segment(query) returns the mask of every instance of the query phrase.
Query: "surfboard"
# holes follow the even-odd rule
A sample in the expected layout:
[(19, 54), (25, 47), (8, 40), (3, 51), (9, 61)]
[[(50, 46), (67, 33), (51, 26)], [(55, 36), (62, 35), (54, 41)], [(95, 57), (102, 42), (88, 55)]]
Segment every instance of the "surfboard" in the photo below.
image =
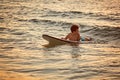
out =
[(79, 41), (74, 41), (66, 40), (58, 38), (44, 34), (43, 33), (42, 37), (49, 42), (50, 45), (58, 45), (69, 44), (67, 43), (72, 44), (79, 44), (81, 42)]

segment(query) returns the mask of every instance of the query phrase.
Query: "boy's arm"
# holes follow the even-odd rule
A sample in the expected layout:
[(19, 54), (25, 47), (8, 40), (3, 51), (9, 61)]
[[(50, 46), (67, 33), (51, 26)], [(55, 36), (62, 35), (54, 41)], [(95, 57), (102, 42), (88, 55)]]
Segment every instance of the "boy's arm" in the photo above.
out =
[(78, 40), (77, 38), (78, 42), (81, 38), (79, 32), (78, 34)]
[(69, 37), (69, 33), (65, 38), (66, 41)]
[(60, 38), (63, 39), (67, 40), (69, 38), (69, 34), (64, 38)]

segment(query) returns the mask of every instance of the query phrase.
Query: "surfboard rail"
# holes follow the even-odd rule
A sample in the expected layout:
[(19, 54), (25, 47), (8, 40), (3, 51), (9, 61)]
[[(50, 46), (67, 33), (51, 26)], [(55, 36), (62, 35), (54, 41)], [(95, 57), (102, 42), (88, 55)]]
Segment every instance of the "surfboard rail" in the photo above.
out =
[(54, 44), (59, 45), (60, 43), (60, 45), (69, 43), (70, 44), (79, 44), (81, 42), (77, 41), (74, 41), (66, 40), (58, 38), (52, 36), (46, 35), (48, 34), (43, 34), (42, 37), (50, 43), (48, 44)]

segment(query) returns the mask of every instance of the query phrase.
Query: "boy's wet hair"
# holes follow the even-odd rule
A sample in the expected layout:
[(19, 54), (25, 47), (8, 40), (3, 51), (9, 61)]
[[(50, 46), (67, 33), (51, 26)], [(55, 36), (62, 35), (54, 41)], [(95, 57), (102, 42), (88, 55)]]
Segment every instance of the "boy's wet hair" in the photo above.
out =
[(77, 30), (79, 28), (78, 25), (72, 25), (71, 28), (71, 32), (73, 32)]

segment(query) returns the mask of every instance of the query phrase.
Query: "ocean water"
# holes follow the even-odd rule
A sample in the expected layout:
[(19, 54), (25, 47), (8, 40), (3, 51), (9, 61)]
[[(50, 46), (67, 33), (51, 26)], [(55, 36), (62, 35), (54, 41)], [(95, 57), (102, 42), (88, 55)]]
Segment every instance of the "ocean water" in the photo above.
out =
[[(120, 0), (0, 0), (0, 80), (120, 80)], [(80, 35), (84, 37), (87, 36), (94, 38), (94, 42), (90, 43), (83, 43), (76, 46), (72, 46), (68, 44), (64, 45), (61, 45), (53, 47), (44, 47), (44, 45), (49, 43), (42, 38), (42, 34), (48, 34), (52, 36), (60, 38), (66, 36), (70, 32), (70, 28), (72, 24), (76, 24), (80, 26)]]

